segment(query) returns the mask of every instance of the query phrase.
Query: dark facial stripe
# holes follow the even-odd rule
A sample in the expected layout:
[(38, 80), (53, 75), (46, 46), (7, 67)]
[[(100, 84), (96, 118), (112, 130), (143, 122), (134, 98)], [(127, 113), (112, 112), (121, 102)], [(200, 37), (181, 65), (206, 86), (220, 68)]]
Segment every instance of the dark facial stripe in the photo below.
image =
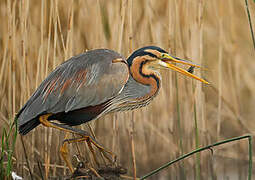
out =
[(160, 82), (159, 78), (157, 78), (155, 74), (145, 74), (142, 72), (143, 68), (144, 65), (150, 61), (146, 60), (144, 61), (142, 61), (139, 67), (139, 72), (143, 77), (148, 78), (152, 77), (152, 78), (156, 80), (157, 84), (157, 88), (160, 88)]

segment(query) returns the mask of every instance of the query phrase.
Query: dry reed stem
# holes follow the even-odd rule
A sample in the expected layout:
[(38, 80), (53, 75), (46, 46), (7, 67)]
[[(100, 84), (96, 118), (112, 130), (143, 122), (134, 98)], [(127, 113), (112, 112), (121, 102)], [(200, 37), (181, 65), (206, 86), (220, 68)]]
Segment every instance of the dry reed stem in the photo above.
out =
[(220, 137), (221, 122), (222, 104), (222, 73), (222, 69), (223, 49), (222, 45), (223, 39), (223, 26), (222, 17), (223, 11), (222, 7), (219, 6), (218, 15), (219, 21), (219, 48), (218, 52), (219, 56), (218, 61), (219, 61), (218, 66), (218, 75), (219, 73), (218, 80), (218, 101), (217, 124), (217, 139), (221, 138)]
[[(137, 175), (136, 161), (135, 151), (134, 138), (135, 125), (134, 118), (134, 112), (132, 112), (130, 125), (129, 128), (129, 132), (131, 148), (132, 160), (133, 170), (133, 174), (134, 180), (136, 180)], [(127, 8), (129, 12), (128, 13), (128, 41), (129, 53), (130, 55), (133, 49), (133, 24), (132, 18), (133, 18), (132, 14), (133, 6), (133, 0), (129, 0)]]

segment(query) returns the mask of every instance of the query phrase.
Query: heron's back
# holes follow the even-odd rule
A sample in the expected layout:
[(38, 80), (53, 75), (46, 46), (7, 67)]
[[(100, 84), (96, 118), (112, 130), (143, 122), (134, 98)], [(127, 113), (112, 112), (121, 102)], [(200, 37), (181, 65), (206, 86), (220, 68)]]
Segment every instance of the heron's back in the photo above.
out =
[[(92, 50), (80, 55), (71, 58), (59, 66), (43, 81), (17, 115), (19, 130), (20, 134), (25, 134), (40, 124), (38, 119), (41, 115), (48, 114), (52, 114), (51, 119), (63, 117), (58, 121), (71, 125), (77, 125), (93, 119), (104, 110), (103, 104), (115, 97), (124, 86), (125, 85), (129, 75), (127, 66), (121, 55), (111, 50), (103, 49), (98, 49), (96, 50)], [(76, 121), (67, 117), (72, 115), (84, 118), (82, 121), (81, 118)], [(122, 59), (124, 63), (120, 61), (112, 62), (117, 59)], [(77, 115), (82, 113), (82, 116)]]

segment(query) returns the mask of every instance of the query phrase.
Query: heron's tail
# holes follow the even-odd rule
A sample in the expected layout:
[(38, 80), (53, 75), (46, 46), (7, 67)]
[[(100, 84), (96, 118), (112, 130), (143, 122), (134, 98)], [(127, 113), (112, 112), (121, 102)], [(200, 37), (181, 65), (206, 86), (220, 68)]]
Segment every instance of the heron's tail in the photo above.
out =
[(26, 106), (24, 106), (18, 113), (16, 116), (16, 118), (17, 120), (19, 125), (18, 130), (21, 135), (25, 135), (26, 134), (36, 127), (40, 124), (39, 119), (38, 117), (32, 119), (24, 123), (25, 124), (19, 123), (19, 121), (22, 121), (19, 118), (21, 114), (24, 110)]
[(35, 118), (31, 120), (24, 124), (19, 126), (19, 130), (18, 128), (20, 134), (23, 135), (27, 134), (29, 132), (40, 124), (39, 119), (37, 118)]

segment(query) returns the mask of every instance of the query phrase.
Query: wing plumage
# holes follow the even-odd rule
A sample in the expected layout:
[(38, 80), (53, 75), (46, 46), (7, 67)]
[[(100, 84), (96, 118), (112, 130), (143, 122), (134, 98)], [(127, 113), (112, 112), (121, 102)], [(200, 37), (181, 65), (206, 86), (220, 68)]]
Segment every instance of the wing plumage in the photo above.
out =
[(50, 113), (67, 112), (90, 106), (93, 106), (104, 103), (118, 95), (118, 94), (127, 82), (129, 75), (127, 64), (119, 62), (114, 64), (113, 60), (118, 59), (123, 59), (121, 55), (113, 51), (105, 49), (98, 49), (96, 50), (92, 50), (78, 56), (73, 57), (56, 68), (41, 84), (21, 110), (17, 115), (19, 127), (37, 118), (41, 115)]

